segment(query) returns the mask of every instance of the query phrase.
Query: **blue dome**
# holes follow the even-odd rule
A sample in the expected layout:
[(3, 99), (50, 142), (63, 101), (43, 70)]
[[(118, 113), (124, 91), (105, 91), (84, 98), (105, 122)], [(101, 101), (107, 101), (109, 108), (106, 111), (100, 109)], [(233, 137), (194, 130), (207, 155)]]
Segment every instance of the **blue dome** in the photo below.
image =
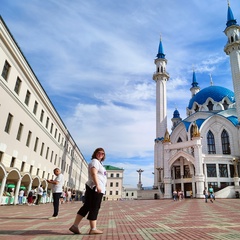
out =
[(213, 99), (214, 101), (219, 102), (224, 98), (227, 96), (229, 100), (233, 103), (235, 102), (235, 100), (234, 93), (230, 90), (226, 88), (219, 86), (210, 86), (206, 88), (205, 88), (200, 91), (194, 96), (191, 99), (188, 106), (188, 109), (191, 109), (193, 105), (194, 101), (195, 102), (201, 105), (204, 104), (209, 97)]
[(180, 114), (178, 110), (176, 109), (173, 114), (173, 118), (179, 118), (180, 116)]

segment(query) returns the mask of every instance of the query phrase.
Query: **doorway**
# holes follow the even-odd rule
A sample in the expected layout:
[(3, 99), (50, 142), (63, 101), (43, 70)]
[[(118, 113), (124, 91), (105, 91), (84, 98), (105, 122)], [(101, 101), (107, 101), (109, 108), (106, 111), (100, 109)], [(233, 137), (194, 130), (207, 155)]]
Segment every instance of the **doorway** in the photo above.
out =
[(191, 198), (192, 196), (192, 183), (184, 183), (184, 196), (187, 198)]

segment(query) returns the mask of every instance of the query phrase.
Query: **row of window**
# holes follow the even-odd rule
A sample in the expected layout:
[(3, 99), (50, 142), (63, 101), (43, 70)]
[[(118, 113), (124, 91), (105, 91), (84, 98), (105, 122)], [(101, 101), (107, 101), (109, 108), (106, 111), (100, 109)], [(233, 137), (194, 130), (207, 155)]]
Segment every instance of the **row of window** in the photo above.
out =
[[(209, 101), (207, 105), (209, 111), (213, 111), (214, 103), (213, 105), (212, 101)], [(227, 110), (229, 106), (229, 105), (225, 99), (223, 103), (224, 110)], [(200, 106), (196, 105), (194, 110), (196, 111), (194, 112), (198, 112), (199, 111), (199, 107)]]
[[(54, 122), (50, 123), (50, 119), (47, 115), (45, 122), (45, 128), (49, 130), (50, 134), (54, 134), (54, 138), (58, 141), (59, 144), (64, 145), (68, 152), (72, 157), (74, 153), (74, 152), (72, 147), (67, 144), (66, 139), (64, 142), (64, 138), (63, 136), (61, 140), (61, 134), (56, 127), (54, 130)], [(5, 62), (2, 72), (2, 76), (7, 82), (9, 77), (11, 66), (6, 59)], [(21, 78), (17, 77), (14, 89), (14, 92), (19, 96), (22, 84)], [(26, 106), (29, 106), (30, 101), (31, 97), (31, 92), (28, 90), (27, 89), (24, 102)], [(36, 116), (38, 111), (39, 105), (39, 103), (35, 100), (32, 113)], [(39, 119), (42, 124), (43, 124), (45, 113), (43, 109), (42, 109), (40, 113), (40, 117)], [(23, 125), (22, 124), (19, 128), (18, 138), (17, 139), (21, 137), (21, 133)], [(9, 120), (8, 118), (9, 123), (11, 121), (12, 115), (9, 115)], [(5, 125), (8, 127), (10, 127), (10, 125)], [(7, 132), (7, 128), (5, 131)], [(76, 158), (78, 157), (76, 156), (75, 156)]]
[[(126, 197), (130, 196), (130, 195), (127, 191), (126, 196)], [(131, 194), (132, 198), (134, 196), (134, 192), (132, 192)]]
[(115, 194), (114, 193), (113, 191), (109, 191), (109, 195), (115, 195), (119, 195), (119, 191), (115, 191)]
[[(50, 124), (50, 119), (47, 115), (45, 123), (45, 128), (49, 130), (50, 134), (53, 134), (53, 130), (54, 132), (54, 138), (57, 139), (58, 143), (60, 143), (61, 139), (61, 133), (58, 133), (58, 129), (56, 127), (54, 131), (54, 124), (53, 122)], [(11, 67), (7, 60), (5, 60), (5, 63), (2, 72), (2, 76), (6, 81), (8, 80)], [(14, 90), (17, 95), (21, 94), (20, 93), (22, 82), (20, 78), (18, 77), (17, 77), (15, 85)], [(28, 90), (27, 89), (24, 102), (26, 106), (29, 106), (30, 101), (31, 97), (31, 92)], [(38, 110), (39, 106), (39, 103), (35, 100), (33, 108), (33, 114), (36, 115), (37, 115)], [(42, 124), (43, 122), (45, 113), (43, 109), (42, 109), (40, 113), (40, 117), (39, 119)], [(63, 145), (64, 139), (62, 136), (62, 140), (61, 144)], [(68, 151), (70, 154), (71, 149), (69, 147)], [(64, 147), (66, 147), (66, 142), (65, 140)]]
[[(223, 154), (231, 154), (230, 142), (229, 141), (229, 136), (226, 130), (224, 129), (221, 134), (222, 151)], [(209, 130), (207, 134), (207, 142), (208, 150), (208, 154), (216, 154), (215, 141), (213, 133)]]
[[(52, 163), (54, 159), (54, 163), (55, 167), (58, 163), (58, 166), (60, 166), (60, 164), (59, 162), (57, 163), (58, 156), (56, 153), (55, 155), (53, 150), (52, 152), (49, 147), (46, 147), (44, 142), (41, 143), (41, 146), (40, 143), (40, 141), (38, 137), (36, 137), (34, 141), (33, 151), (36, 152), (38, 151), (39, 144), (40, 146), (40, 157), (41, 156), (46, 158), (44, 159), (49, 160), (49, 155), (50, 157), (50, 162)], [(10, 132), (13, 120), (13, 115), (10, 113), (9, 112), (7, 119), (5, 127), (5, 132), (9, 134), (10, 134)], [(21, 123), (19, 123), (18, 131), (17, 132), (16, 139), (19, 141), (21, 141), (23, 133), (24, 125)], [(30, 131), (29, 130), (27, 134), (26, 145), (28, 147), (30, 147), (32, 138), (32, 132)], [(61, 169), (66, 172), (70, 173), (70, 169), (68, 163), (67, 165), (65, 161), (62, 161), (62, 164)], [(74, 171), (72, 174), (75, 175)], [(45, 156), (44, 155), (44, 150), (45, 152)], [(45, 150), (46, 148), (46, 152)]]
[[(38, 167), (36, 173), (34, 171), (34, 175), (36, 175), (40, 177), (40, 178), (53, 179), (56, 177), (54, 175), (50, 173), (46, 174), (45, 170), (44, 172), (43, 170), (41, 177), (40, 174), (40, 170)], [(26, 169), (26, 163), (24, 162), (21, 163), (20, 172), (28, 172), (32, 175), (33, 174), (33, 170), (34, 166), (32, 165), (30, 165), (29, 169)], [(16, 167), (16, 158), (14, 157), (13, 156), (10, 163), (10, 167)], [(4, 153), (0, 151), (0, 162), (1, 164), (4, 154)], [(78, 178), (77, 174), (73, 174), (71, 175), (74, 179), (74, 176), (72, 175), (76, 175), (76, 179)], [(66, 183), (68, 186), (68, 181)]]
[[(26, 163), (24, 162), (21, 163), (20, 172), (30, 172), (28, 173), (33, 174), (33, 165), (30, 165), (29, 169), (26, 169)], [(50, 179), (50, 175), (52, 174), (48, 173), (48, 174), (49, 175), (45, 176), (46, 172), (44, 171), (42, 172), (42, 176), (40, 176), (40, 170), (38, 167), (37, 170), (36, 175), (42, 178), (45, 178)], [(10, 163), (10, 167), (15, 167), (16, 165), (16, 158), (14, 157), (13, 156)], [(4, 155), (4, 153), (2, 152), (0, 152), (0, 161), (1, 163)], [(51, 178), (54, 178), (54, 175), (52, 175)]]
[[(181, 179), (181, 173), (180, 166), (175, 166), (174, 169), (174, 176), (172, 172), (172, 174), (174, 179)], [(189, 165), (184, 165), (184, 170), (183, 174), (184, 172), (183, 178), (191, 178), (190, 172)]]
[[(114, 183), (112, 182), (110, 182), (110, 187), (114, 187)], [(115, 184), (115, 187), (119, 187), (119, 183), (117, 181)]]
[[(229, 178), (228, 177), (230, 176), (232, 179), (234, 176), (234, 166), (230, 164), (229, 166), (230, 168), (230, 172), (228, 172), (228, 169), (227, 164), (206, 164), (207, 170), (207, 177), (217, 177), (217, 168), (218, 166), (219, 177)], [(181, 173), (180, 166), (174, 166), (172, 175), (174, 179), (181, 179)], [(190, 169), (189, 170), (189, 165), (184, 165), (184, 172), (183, 178), (191, 178)]]
[[(120, 174), (118, 172), (116, 175), (116, 178), (119, 178), (120, 176)], [(114, 173), (111, 173), (110, 176), (112, 178), (114, 178)]]
[[(223, 154), (231, 154), (231, 150), (230, 145), (229, 136), (228, 132), (224, 129), (221, 134), (222, 153)], [(208, 154), (216, 154), (215, 141), (213, 133), (212, 133), (210, 129), (207, 134), (207, 140)], [(193, 126), (191, 129), (191, 138), (193, 135)], [(182, 142), (182, 139), (179, 137), (177, 142)]]
[(218, 166), (219, 177), (224, 177), (226, 178), (230, 176), (232, 179), (234, 176), (234, 166), (232, 165), (228, 166), (230, 167), (230, 172), (228, 172), (227, 164), (206, 164), (207, 168), (207, 177), (217, 177), (217, 168)]
[[(9, 112), (7, 119), (4, 131), (9, 134), (10, 134), (10, 132), (13, 120), (13, 115), (10, 113)], [(21, 141), (24, 125), (21, 123), (19, 123), (19, 125), (16, 138), (19, 141)], [(31, 142), (32, 134), (32, 132), (30, 131), (28, 131), (26, 143), (26, 146), (29, 147)], [(39, 145), (39, 139), (37, 136), (35, 139), (33, 151), (34, 150), (36, 153)], [(40, 156), (43, 156), (44, 146), (45, 148), (45, 144), (43, 141), (41, 145)], [(45, 157), (47, 161), (48, 160), (49, 154), (49, 147), (47, 147), (46, 153)], [(54, 161), (53, 160), (54, 152), (52, 151), (51, 153), (50, 162)], [(58, 154), (55, 154), (55, 158), (54, 165), (56, 165), (57, 155)]]

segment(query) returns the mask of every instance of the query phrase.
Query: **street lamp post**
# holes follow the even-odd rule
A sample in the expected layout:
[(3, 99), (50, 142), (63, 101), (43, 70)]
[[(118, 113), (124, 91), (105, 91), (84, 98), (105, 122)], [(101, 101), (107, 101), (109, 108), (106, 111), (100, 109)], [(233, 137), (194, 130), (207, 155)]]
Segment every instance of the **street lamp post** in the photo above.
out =
[(137, 171), (139, 175), (139, 181), (137, 185), (139, 190), (143, 189), (142, 188), (141, 175), (144, 170), (141, 169), (137, 170)]

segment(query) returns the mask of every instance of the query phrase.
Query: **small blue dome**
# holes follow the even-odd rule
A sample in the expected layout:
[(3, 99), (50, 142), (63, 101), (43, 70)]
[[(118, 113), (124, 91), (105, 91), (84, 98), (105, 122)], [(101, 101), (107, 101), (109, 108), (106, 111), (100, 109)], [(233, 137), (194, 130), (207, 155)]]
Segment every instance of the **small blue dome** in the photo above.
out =
[(178, 110), (176, 109), (173, 114), (173, 118), (180, 118), (180, 114)]
[(201, 105), (204, 104), (209, 97), (213, 99), (214, 101), (218, 102), (222, 101), (223, 98), (228, 97), (228, 98), (233, 104), (235, 101), (234, 92), (226, 88), (219, 86), (210, 86), (206, 88), (205, 88), (200, 91), (194, 96), (191, 99), (188, 106), (188, 109), (191, 109), (193, 105), (194, 101), (195, 102)]

